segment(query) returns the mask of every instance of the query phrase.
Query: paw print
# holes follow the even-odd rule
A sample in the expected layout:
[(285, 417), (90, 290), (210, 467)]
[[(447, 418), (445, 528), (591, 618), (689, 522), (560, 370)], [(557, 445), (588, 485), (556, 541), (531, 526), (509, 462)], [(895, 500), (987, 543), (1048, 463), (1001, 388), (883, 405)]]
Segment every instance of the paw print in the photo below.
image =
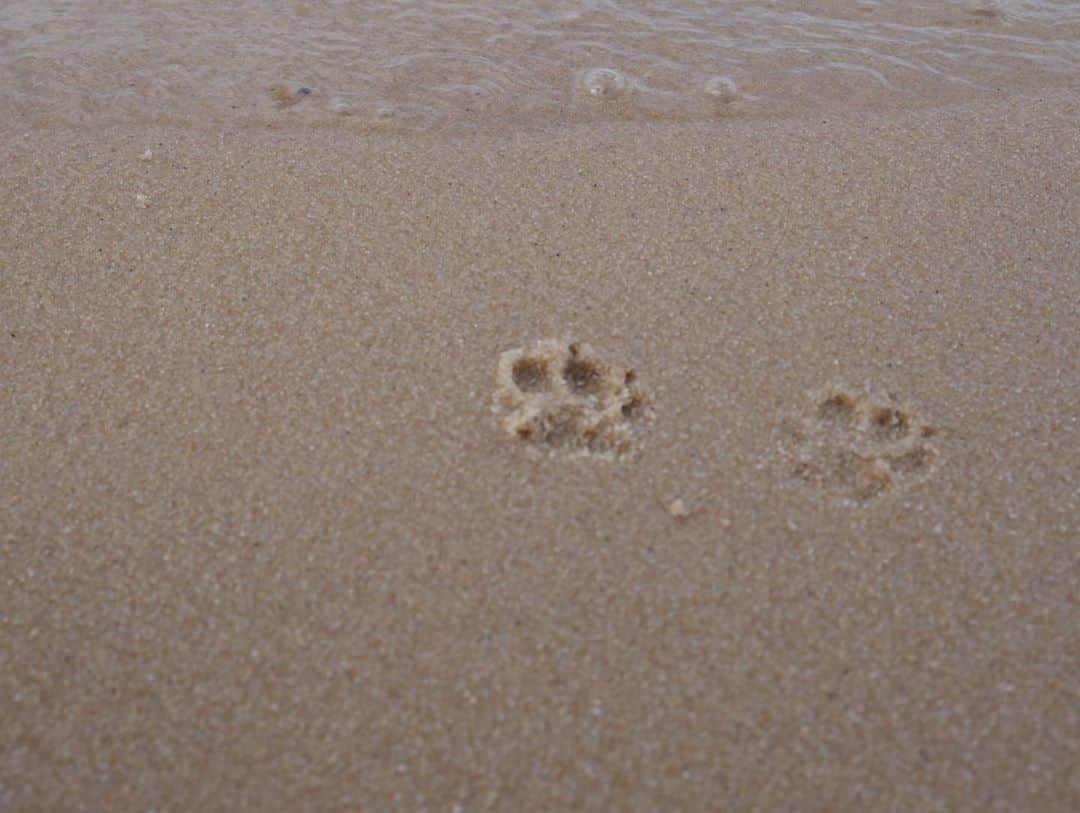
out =
[(834, 497), (862, 503), (926, 479), (936, 467), (940, 454), (929, 441), (938, 431), (891, 397), (882, 399), (862, 398), (841, 388), (831, 387), (812, 394), (810, 407), (803, 416), (787, 421), (784, 451), (792, 475), (797, 482)]
[(505, 430), (516, 439), (542, 448), (616, 457), (631, 451), (634, 424), (646, 414), (645, 396), (639, 387), (633, 370), (612, 365), (601, 359), (587, 345), (544, 339), (531, 347), (506, 351), (499, 359), (497, 372), (496, 407)]

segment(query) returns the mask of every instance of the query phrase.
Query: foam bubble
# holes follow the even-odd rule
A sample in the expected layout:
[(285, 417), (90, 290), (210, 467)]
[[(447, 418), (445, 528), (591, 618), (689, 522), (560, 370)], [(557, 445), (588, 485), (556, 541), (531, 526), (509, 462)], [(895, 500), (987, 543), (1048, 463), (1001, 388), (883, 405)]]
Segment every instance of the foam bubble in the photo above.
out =
[(583, 79), (583, 85), (586, 91), (592, 96), (604, 99), (609, 99), (619, 97), (625, 93), (629, 84), (625, 75), (613, 68), (594, 68), (585, 73)]
[(715, 76), (706, 81), (703, 88), (706, 95), (722, 103), (727, 104), (735, 101), (739, 98), (740, 94), (738, 87), (734, 80), (727, 76)]

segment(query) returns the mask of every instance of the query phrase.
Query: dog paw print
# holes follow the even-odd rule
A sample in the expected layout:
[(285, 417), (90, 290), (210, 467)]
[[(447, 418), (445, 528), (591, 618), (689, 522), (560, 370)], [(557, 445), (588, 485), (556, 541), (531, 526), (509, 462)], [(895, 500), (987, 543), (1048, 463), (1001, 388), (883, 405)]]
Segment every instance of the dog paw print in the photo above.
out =
[(646, 402), (633, 370), (608, 363), (583, 344), (544, 339), (530, 347), (511, 350), (500, 355), (497, 371), (496, 408), (505, 431), (519, 441), (544, 449), (618, 457), (632, 451), (635, 425), (647, 415)]
[(833, 387), (812, 394), (810, 405), (804, 414), (786, 421), (783, 447), (790, 472), (796, 482), (834, 497), (861, 503), (925, 480), (938, 465), (939, 453), (930, 440), (938, 431), (913, 411), (891, 398), (865, 398), (840, 388)]

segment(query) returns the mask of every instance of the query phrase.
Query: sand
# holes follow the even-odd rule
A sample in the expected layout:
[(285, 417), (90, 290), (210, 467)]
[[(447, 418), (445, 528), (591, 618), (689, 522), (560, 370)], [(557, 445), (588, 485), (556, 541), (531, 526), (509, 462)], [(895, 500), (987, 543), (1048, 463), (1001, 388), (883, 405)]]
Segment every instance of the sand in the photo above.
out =
[[(1080, 803), (1080, 645), (1077, 634), (1080, 401), (1080, 104), (1059, 92), (908, 112), (707, 123), (614, 123), (481, 134), (468, 139), (362, 134), (345, 127), (6, 127), (0, 176), (0, 809), (18, 811), (1075, 810)], [(649, 407), (624, 455), (507, 433), (496, 398), (501, 354), (545, 340), (582, 343), (613, 369), (632, 368)], [(901, 453), (921, 443), (928, 459), (902, 471)]]

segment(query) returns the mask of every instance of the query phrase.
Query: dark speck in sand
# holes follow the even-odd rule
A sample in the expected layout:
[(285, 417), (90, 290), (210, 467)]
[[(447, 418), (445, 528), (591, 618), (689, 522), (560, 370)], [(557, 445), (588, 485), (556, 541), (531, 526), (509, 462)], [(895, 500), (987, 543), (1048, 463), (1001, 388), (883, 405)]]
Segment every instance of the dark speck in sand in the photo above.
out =
[(306, 96), (311, 94), (312, 92), (311, 88), (307, 87), (302, 87), (298, 89), (297, 94)]

